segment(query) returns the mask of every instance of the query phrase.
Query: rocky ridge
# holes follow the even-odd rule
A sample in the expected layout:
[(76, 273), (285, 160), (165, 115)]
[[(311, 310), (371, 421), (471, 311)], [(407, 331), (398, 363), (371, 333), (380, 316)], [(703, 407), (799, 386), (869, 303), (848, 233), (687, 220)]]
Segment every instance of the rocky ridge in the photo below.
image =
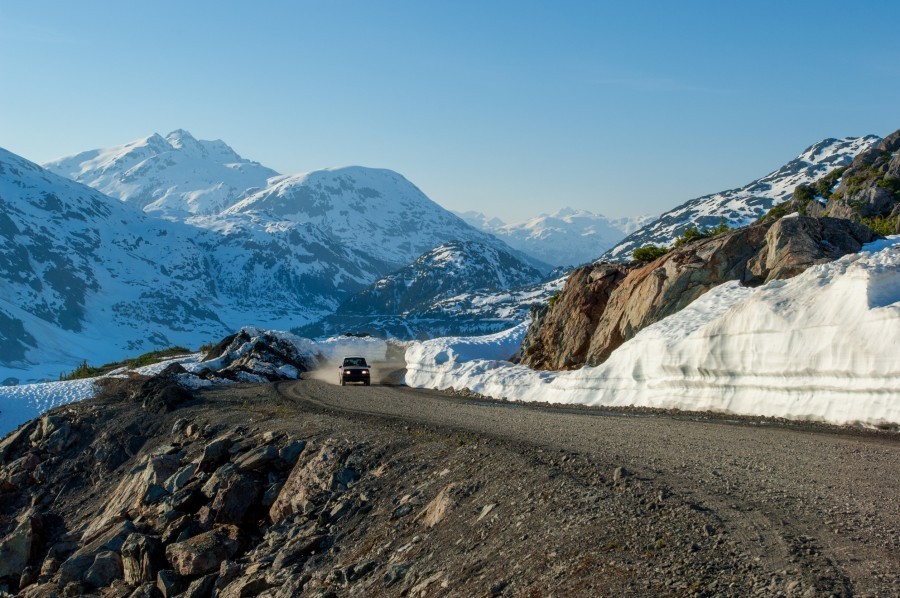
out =
[(522, 363), (536, 369), (564, 370), (602, 363), (615, 349), (647, 326), (682, 309), (711, 288), (733, 279), (750, 286), (794, 276), (815, 264), (827, 262), (859, 250), (863, 244), (876, 239), (877, 235), (865, 226), (845, 219), (797, 217), (766, 221), (686, 244), (646, 264), (614, 264), (600, 263), (578, 269), (571, 275), (562, 291), (552, 302), (533, 311), (533, 321), (523, 342)]
[(790, 202), (785, 208), (785, 212), (797, 211), (802, 214), (850, 219), (867, 224), (885, 234), (900, 234), (900, 131), (896, 131), (868, 150), (858, 155), (848, 167), (834, 171), (814, 185), (801, 185), (795, 191)]

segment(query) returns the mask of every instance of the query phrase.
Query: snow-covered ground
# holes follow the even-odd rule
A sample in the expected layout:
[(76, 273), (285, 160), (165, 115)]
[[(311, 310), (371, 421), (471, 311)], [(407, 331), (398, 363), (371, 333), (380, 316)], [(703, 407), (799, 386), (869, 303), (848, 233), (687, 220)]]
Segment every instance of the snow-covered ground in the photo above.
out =
[(445, 338), (413, 344), (407, 351), (407, 385), (430, 388), (466, 388), (482, 394), (516, 400), (591, 405), (637, 406), (711, 411), (863, 425), (900, 424), (900, 284), (900, 235), (865, 246), (862, 252), (812, 268), (793, 279), (748, 289), (732, 281), (712, 290), (680, 312), (649, 327), (618, 348), (603, 365), (565, 372), (542, 372), (506, 362), (525, 333), (521, 326), (489, 338)]
[[(198, 372), (204, 368), (217, 369), (222, 360), (201, 362), (205, 353), (196, 353), (191, 355), (167, 360), (132, 370), (121, 368), (100, 377), (67, 381), (8, 386), (0, 386), (0, 438), (20, 425), (57, 406), (89, 398), (97, 391), (96, 382), (104, 377), (123, 376), (129, 371), (145, 375), (155, 375), (173, 363), (179, 363), (189, 372)], [(269, 335), (294, 346), (299, 354), (305, 355), (314, 363), (319, 360), (337, 360), (347, 355), (362, 356), (371, 361), (380, 361), (386, 358), (387, 344), (384, 340), (368, 337), (334, 337), (319, 341), (314, 341), (285, 332), (260, 330), (247, 326), (243, 330), (251, 336), (251, 340), (229, 355), (232, 360), (251, 350), (256, 339), (263, 335)], [(184, 386), (197, 388), (211, 385), (210, 381), (182, 373), (180, 381)], [(299, 378), (299, 371), (288, 365), (276, 368), (286, 378)], [(265, 378), (248, 375), (246, 381), (261, 381)], [(216, 382), (231, 383), (223, 379)], [(264, 369), (267, 364), (259, 364)]]

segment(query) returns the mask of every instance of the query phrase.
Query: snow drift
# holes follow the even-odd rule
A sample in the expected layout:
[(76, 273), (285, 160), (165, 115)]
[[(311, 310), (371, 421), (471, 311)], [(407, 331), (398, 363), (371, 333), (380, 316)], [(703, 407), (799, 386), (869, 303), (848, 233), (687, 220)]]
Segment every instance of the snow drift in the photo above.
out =
[(504, 362), (514, 353), (508, 349), (525, 333), (522, 327), (481, 339), (445, 338), (415, 344), (407, 350), (408, 371), (406, 381), (411, 387), (466, 388), (487, 395), (518, 400), (592, 405), (631, 406), (701, 410), (874, 426), (900, 423), (900, 280), (900, 236), (865, 246), (863, 251), (830, 263), (819, 265), (788, 281), (776, 281), (757, 288), (746, 288), (733, 281), (715, 288), (681, 311), (649, 327), (614, 351), (605, 364), (567, 372), (542, 372)]

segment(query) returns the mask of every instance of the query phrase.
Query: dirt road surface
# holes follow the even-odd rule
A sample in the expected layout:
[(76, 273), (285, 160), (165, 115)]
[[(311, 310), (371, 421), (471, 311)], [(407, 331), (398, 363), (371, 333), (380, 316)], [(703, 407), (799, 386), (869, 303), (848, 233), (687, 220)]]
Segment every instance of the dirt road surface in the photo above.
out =
[[(440, 392), (383, 386), (342, 388), (313, 381), (276, 384), (275, 393), (300, 407), (377, 426), (399, 424), (412, 430), (425, 427), (453, 434), (470, 434), (489, 439), (507, 450), (540, 456), (544, 467), (561, 468), (572, 478), (590, 480), (593, 469), (610, 478), (631, 473), (635, 479), (653, 485), (661, 498), (670, 493), (716, 520), (705, 532), (725, 540), (720, 545), (770, 577), (769, 590), (790, 594), (804, 586), (813, 595), (825, 590), (839, 594), (900, 594), (900, 438), (896, 434), (864, 432), (811, 426), (737, 422), (545, 407), (458, 398)], [(793, 576), (797, 579), (781, 586), (781, 582)]]

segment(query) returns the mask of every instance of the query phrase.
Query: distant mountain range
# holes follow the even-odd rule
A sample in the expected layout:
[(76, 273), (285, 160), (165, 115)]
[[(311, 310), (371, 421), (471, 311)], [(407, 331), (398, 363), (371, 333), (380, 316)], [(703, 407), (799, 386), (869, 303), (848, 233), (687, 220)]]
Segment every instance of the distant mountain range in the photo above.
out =
[(855, 156), (878, 143), (882, 139), (874, 134), (862, 137), (838, 139), (829, 138), (817, 143), (803, 151), (800, 155), (777, 170), (742, 187), (700, 197), (683, 203), (634, 231), (610, 249), (599, 256), (599, 261), (627, 261), (632, 259), (632, 253), (635, 249), (650, 244), (668, 246), (690, 225), (701, 227), (716, 226), (722, 218), (732, 227), (749, 225), (774, 206), (789, 200), (793, 191), (798, 185), (814, 182), (836, 168), (849, 165)]
[(610, 218), (583, 210), (564, 208), (552, 214), (543, 214), (520, 223), (507, 224), (498, 218), (488, 218), (482, 213), (471, 211), (456, 214), (472, 226), (500, 238), (512, 247), (554, 266), (574, 266), (593, 261), (599, 255), (612, 247), (627, 235), (653, 219), (649, 216), (630, 218)]

